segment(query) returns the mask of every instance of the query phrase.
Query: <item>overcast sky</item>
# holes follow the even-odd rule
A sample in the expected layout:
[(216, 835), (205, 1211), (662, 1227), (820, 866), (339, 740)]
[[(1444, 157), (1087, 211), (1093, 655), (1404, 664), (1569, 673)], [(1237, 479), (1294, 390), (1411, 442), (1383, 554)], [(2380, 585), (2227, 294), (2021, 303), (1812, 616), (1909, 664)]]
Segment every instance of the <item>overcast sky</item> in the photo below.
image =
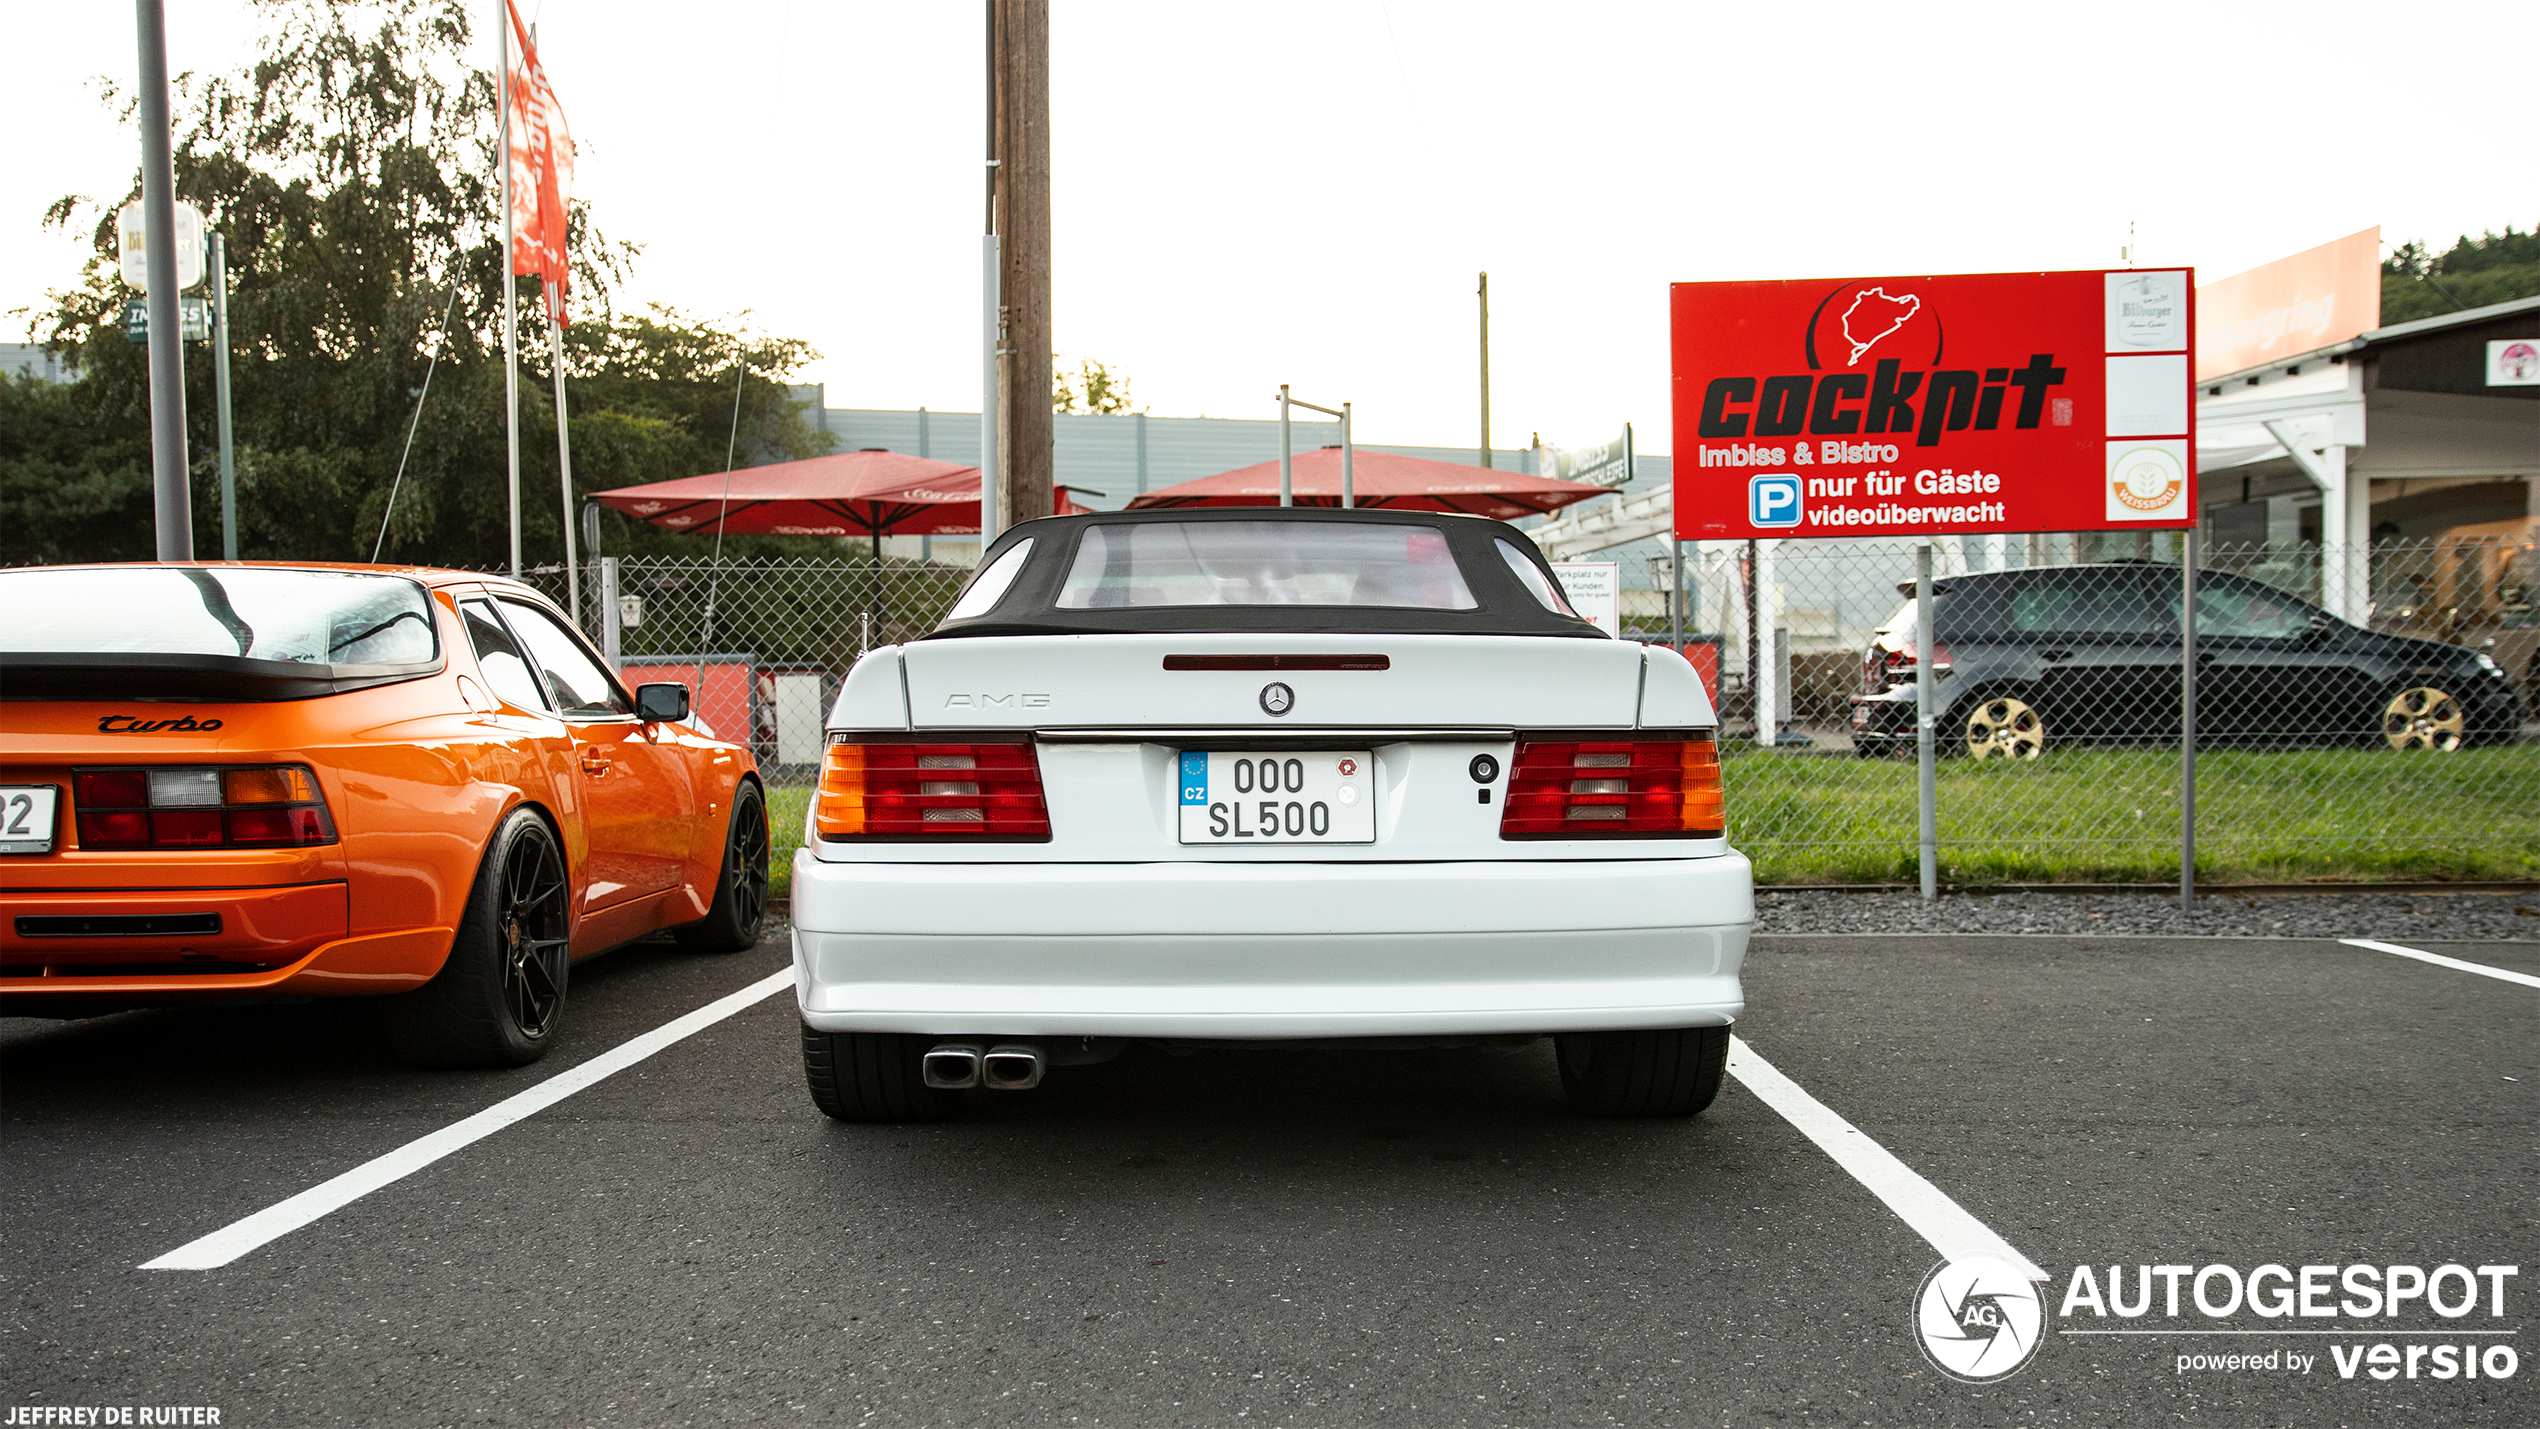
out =
[[(2529, 117), (2540, 5), (2447, 4), (2430, 24), (2387, 6), (2292, 4), (1964, 7), (1941, 5), (1484, 4), (1435, 0), (1302, 0), (1275, 6), (1056, 1), (1052, 21), (1056, 345), (1125, 371), (1141, 404), (1159, 415), (1272, 416), (1278, 382), (1327, 405), (1352, 400), (1365, 441), (1457, 445), (1477, 438), (1475, 271), (1491, 272), (1494, 438), (1590, 444), (1636, 421), (1644, 450), (1668, 450), (1665, 284), (1672, 281), (2116, 266), (2132, 222), (2144, 262), (2196, 266), (2208, 280), (2377, 224), (2390, 243), (2540, 221)], [(522, 0), (581, 149), (577, 188), (608, 235), (644, 244), (632, 295), (810, 340), (832, 406), (977, 408), (982, 52), (980, 4)], [(0, 74), (15, 119), (0, 180), (0, 312), (33, 305), (75, 270), (79, 245), (39, 226), (43, 206), (63, 192), (121, 193), (138, 143), (97, 105), (89, 76), (134, 73), (131, 7), (17, 2)], [(253, 56), (253, 12), (237, 0), (177, 0), (168, 7), (172, 69), (234, 68)], [(495, 2), (482, 0), (478, 27), (490, 68)]]

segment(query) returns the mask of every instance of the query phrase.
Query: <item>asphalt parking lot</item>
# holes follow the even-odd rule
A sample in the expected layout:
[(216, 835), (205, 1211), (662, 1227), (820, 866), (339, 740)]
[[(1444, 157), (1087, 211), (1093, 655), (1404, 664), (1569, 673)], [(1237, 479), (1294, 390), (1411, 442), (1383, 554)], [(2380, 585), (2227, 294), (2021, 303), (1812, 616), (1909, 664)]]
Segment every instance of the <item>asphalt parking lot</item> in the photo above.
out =
[[(1939, 1253), (1891, 1207), (1739, 1079), (1691, 1124), (1594, 1123), (1563, 1109), (1550, 1051), (1136, 1053), (1023, 1094), (985, 1094), (968, 1120), (924, 1127), (836, 1127), (811, 1110), (800, 1081), (790, 995), (779, 993), (214, 1270), (141, 1270), (144, 1263), (481, 1110), (784, 967), (782, 939), (722, 960), (642, 944), (578, 968), (564, 1042), (543, 1065), (505, 1074), (416, 1074), (387, 1061), (358, 1006), (155, 1011), (75, 1023), (0, 1022), (6, 1417), (34, 1405), (216, 1406), (220, 1425), (675, 1424), (2528, 1424), (2540, 1419), (2530, 1363), (2505, 1379), (2340, 1376), (2324, 1349), (2467, 1328), (2514, 1347), (2538, 1270), (2504, 1283), (2503, 1317), (2404, 1316), (2286, 1341), (2311, 1369), (2180, 1371), (2178, 1356), (2220, 1340), (2050, 1334), (2026, 1370), (1983, 1387), (1943, 1378), (1917, 1349), (1911, 1303)], [(2540, 988), (2328, 940), (1930, 936), (1763, 938), (1749, 963), (1746, 1047), (2052, 1275), (2051, 1300), (2077, 1263), (2532, 1265), (2540, 1248)], [(2534, 943), (2419, 943), (2426, 951), (2527, 976), (2540, 974)]]

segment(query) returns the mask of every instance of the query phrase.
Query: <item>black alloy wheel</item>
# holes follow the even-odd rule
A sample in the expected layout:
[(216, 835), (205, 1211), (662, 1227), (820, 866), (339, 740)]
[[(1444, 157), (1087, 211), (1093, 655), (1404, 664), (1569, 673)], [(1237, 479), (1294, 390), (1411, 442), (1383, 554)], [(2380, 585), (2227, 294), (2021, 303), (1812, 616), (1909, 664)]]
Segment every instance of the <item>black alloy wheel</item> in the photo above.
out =
[(756, 783), (745, 780), (736, 786), (722, 857), (707, 917), (673, 930), (683, 949), (699, 953), (724, 953), (742, 951), (758, 944), (768, 906), (770, 830), (764, 796)]
[(514, 840), (504, 864), (498, 929), (502, 942), (502, 994), (514, 1026), (529, 1040), (543, 1040), (552, 1032), (563, 1007), (569, 959), (568, 887), (559, 851), (541, 824), (537, 835)]
[(571, 892), (561, 847), (553, 830), (536, 810), (520, 807), (497, 824), (465, 904), (446, 961), (432, 980), (417, 990), (384, 1000), (379, 1009), (386, 1040), (402, 1059), (423, 1066), (486, 1068), (521, 1066), (543, 1057), (561, 1020), (570, 976)]

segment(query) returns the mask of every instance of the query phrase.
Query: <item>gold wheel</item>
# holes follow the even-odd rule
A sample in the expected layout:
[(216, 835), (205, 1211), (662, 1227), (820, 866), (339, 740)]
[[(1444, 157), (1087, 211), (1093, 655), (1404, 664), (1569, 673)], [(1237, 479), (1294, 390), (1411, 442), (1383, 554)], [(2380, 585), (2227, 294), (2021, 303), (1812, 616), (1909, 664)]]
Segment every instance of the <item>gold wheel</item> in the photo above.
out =
[(2009, 759), (2030, 760), (2041, 755), (2047, 730), (2033, 707), (2016, 697), (1998, 696), (1980, 702), (1967, 717), (1966, 736), (1969, 755), (1979, 759), (1998, 755)]
[(2449, 752), (2459, 749), (2465, 740), (2466, 716), (2458, 701), (2444, 691), (2430, 687), (2415, 687), (2402, 690), (2389, 701), (2383, 717), (2383, 732), (2390, 747), (2397, 750), (2424, 749)]

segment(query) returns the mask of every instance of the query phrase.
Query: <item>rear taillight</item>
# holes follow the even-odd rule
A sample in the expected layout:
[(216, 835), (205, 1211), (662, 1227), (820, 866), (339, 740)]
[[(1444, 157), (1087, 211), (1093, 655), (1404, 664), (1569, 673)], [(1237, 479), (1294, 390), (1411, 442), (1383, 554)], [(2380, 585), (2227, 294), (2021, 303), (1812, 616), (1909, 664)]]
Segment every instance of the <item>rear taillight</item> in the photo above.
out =
[(1051, 832), (1035, 746), (1021, 742), (935, 743), (839, 741), (827, 747), (814, 810), (814, 827), (821, 839), (922, 839), (942, 836), (1046, 840)]
[(74, 770), (73, 799), (81, 847), (88, 849), (290, 847), (331, 844), (337, 840), (327, 805), (310, 769), (302, 765), (113, 768)]
[(1536, 739), (1521, 737), (1509, 776), (1501, 833), (1503, 838), (1565, 838), (1668, 835), (1716, 836), (1724, 832), (1724, 811), (1716, 746), (1711, 739)]

